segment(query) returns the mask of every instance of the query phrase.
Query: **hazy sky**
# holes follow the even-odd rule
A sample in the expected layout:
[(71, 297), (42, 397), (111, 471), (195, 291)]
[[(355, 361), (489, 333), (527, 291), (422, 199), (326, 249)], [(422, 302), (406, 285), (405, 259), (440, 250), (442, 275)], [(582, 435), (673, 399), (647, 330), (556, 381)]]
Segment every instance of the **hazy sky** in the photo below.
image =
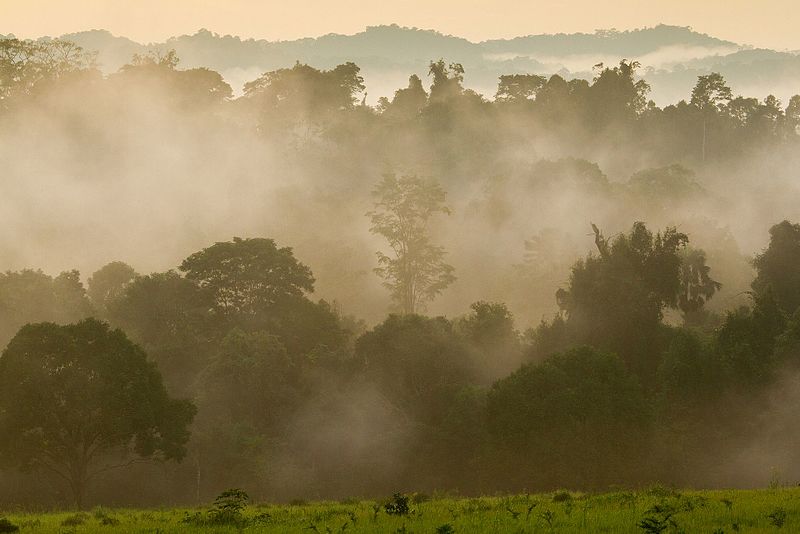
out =
[(99, 27), (141, 41), (156, 41), (176, 34), (193, 33), (202, 26), (218, 33), (275, 40), (334, 33), (354, 33), (369, 25), (394, 23), (441, 31), (475, 40), (541, 33), (592, 31), (598, 28), (628, 29), (662, 23), (690, 26), (699, 31), (743, 43), (779, 49), (800, 49), (800, 0), (499, 0), (495, 2), (467, 0), (333, 0), (320, 1), (302, 0), (267, 1), (241, 0), (0, 0), (0, 33), (13, 33), (21, 37), (54, 35)]

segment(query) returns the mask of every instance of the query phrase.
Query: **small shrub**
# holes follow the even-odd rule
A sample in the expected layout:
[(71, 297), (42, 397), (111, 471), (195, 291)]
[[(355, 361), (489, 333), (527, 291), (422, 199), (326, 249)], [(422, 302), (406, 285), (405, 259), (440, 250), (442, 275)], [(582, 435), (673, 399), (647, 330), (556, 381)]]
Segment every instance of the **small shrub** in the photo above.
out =
[(436, 531), (435, 529), (436, 534), (452, 534), (456, 533), (454, 528), (451, 524), (447, 523), (440, 526), (436, 527)]
[(18, 526), (14, 524), (9, 520), (5, 518), (0, 517), (0, 533), (8, 533), (17, 532), (20, 530)]
[(243, 512), (249, 500), (248, 494), (242, 490), (237, 488), (227, 490), (220, 494), (215, 500), (211, 509), (208, 513), (209, 519), (211, 523), (220, 524), (233, 524), (240, 523), (243, 519)]
[(669, 528), (677, 528), (677, 524), (672, 518), (676, 511), (672, 506), (663, 503), (659, 503), (650, 508), (646, 513), (646, 517), (641, 520), (638, 524), (639, 528), (650, 534), (660, 534), (664, 532)]
[(787, 516), (787, 512), (782, 508), (777, 508), (767, 516), (769, 518), (772, 525), (778, 527), (776, 528), (781, 528), (784, 524), (786, 520)]
[(384, 505), (385, 512), (390, 515), (402, 515), (400, 516), (408, 515), (410, 511), (409, 504), (409, 497), (400, 493), (395, 493), (390, 501)]

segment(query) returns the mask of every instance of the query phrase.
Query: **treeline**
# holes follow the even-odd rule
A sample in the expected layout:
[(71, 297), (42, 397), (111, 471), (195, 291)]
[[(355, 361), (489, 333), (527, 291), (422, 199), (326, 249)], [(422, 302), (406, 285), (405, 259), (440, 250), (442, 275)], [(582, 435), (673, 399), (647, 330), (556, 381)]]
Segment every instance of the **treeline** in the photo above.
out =
[[(549, 143), (569, 147), (593, 162), (600, 151), (623, 150), (647, 157), (654, 165), (725, 160), (787, 142), (796, 143), (800, 132), (800, 94), (783, 103), (773, 96), (761, 100), (734, 94), (720, 74), (701, 75), (687, 99), (660, 109), (647, 98), (650, 88), (646, 81), (637, 77), (638, 62), (623, 60), (618, 66), (595, 65), (596, 76), (591, 82), (581, 79), (567, 80), (558, 75), (517, 74), (500, 76), (496, 93), (491, 101), (463, 86), (465, 70), (459, 63), (431, 60), (429, 89), (416, 74), (390, 98), (381, 97), (375, 107), (366, 105), (366, 87), (358, 66), (348, 62), (326, 71), (303, 64), (268, 72), (244, 85), (242, 97), (232, 98), (233, 91), (217, 72), (204, 68), (182, 69), (174, 52), (137, 55), (117, 72), (104, 78), (96, 68), (93, 55), (68, 42), (56, 40), (40, 42), (0, 39), (0, 100), (6, 111), (25, 104), (44, 105), (59, 96), (63, 105), (80, 109), (88, 104), (98, 111), (116, 111), (136, 102), (143, 89), (159, 89), (164, 100), (154, 106), (187, 111), (194, 115), (221, 114), (238, 126), (253, 129), (288, 146), (314, 141), (358, 148), (374, 158), (405, 164), (410, 153), (422, 158), (434, 174), (441, 175), (439, 166), (456, 159), (477, 165), (485, 155), (510, 147)], [(83, 99), (94, 94), (93, 101), (81, 105), (74, 99)]]
[[(718, 287), (700, 251), (688, 248), (688, 237), (672, 228), (655, 234), (637, 222), (630, 231), (608, 240), (596, 227), (596, 252), (574, 264), (567, 286), (558, 293), (559, 315), (521, 334), (503, 303), (476, 302), (464, 316), (453, 319), (412, 314), (392, 315), (370, 330), (325, 302), (310, 300), (314, 276), (291, 252), (268, 239), (238, 239), (217, 243), (186, 258), (175, 271), (140, 276), (126, 264), (114, 261), (92, 275), (85, 290), (74, 271), (53, 278), (38, 271), (7, 272), (0, 279), (5, 351), (0, 359), (0, 448), (4, 465), (3, 502), (26, 504), (63, 503), (67, 497), (53, 472), (72, 483), (80, 504), (183, 502), (209, 498), (228, 486), (241, 486), (262, 499), (381, 495), (395, 490), (483, 492), (535, 490), (567, 487), (588, 490), (655, 483), (705, 485), (738, 483), (722, 467), (763, 432), (791, 443), (792, 427), (773, 429), (767, 417), (782, 380), (796, 376), (800, 326), (800, 279), (794, 266), (800, 259), (800, 225), (783, 222), (770, 229), (770, 245), (756, 260), (751, 304), (716, 318), (702, 307)], [(81, 480), (76, 489), (73, 452), (88, 449), (98, 453), (84, 457), (88, 474), (143, 456), (154, 463)], [(668, 326), (662, 318), (668, 309), (682, 310), (685, 326)], [(13, 474), (16, 467), (33, 469), (39, 478)], [(71, 327), (24, 322), (77, 322)], [(497, 373), (519, 361), (528, 362), (508, 373)], [(154, 460), (183, 459), (181, 464), (161, 464)], [(88, 316), (108, 321), (117, 331)]]
[[(242, 487), (259, 500), (385, 495), (398, 490), (486, 492), (662, 483), (723, 486), (760, 484), (773, 466), (795, 465), (793, 424), (800, 228), (786, 221), (771, 228), (769, 245), (749, 267), (727, 225), (741, 218), (760, 234), (777, 218), (790, 217), (794, 190), (780, 183), (781, 157), (797, 158), (800, 97), (784, 104), (735, 96), (719, 75), (702, 76), (687, 101), (661, 109), (647, 102), (647, 83), (636, 76), (636, 61), (598, 68), (593, 82), (532, 75), (502, 76), (493, 101), (465, 89), (461, 65), (432, 61), (429, 85), (414, 75), (394, 96), (369, 107), (359, 67), (349, 62), (327, 71), (301, 64), (267, 73), (246, 85), (237, 99), (219, 74), (207, 69), (181, 69), (174, 53), (139, 56), (106, 78), (94, 68), (92, 56), (68, 43), (1, 40), (0, 53), (0, 152), (7, 161), (0, 186), (10, 199), (2, 244), (10, 265), (30, 259), (18, 249), (66, 251), (59, 257), (94, 266), (91, 249), (114, 250), (153, 265), (155, 255), (186, 259), (169, 271), (137, 274), (135, 261), (110, 263), (83, 281), (76, 270), (53, 277), (35, 269), (0, 274), (0, 279), (0, 419), (0, 501), (17, 504), (149, 504), (208, 500), (227, 487)], [(462, 282), (448, 318), (422, 315), (455, 291)], [(208, 228), (224, 228), (232, 235), (269, 235), (277, 239), (237, 238), (185, 254), (219, 240)], [(770, 202), (756, 197), (741, 168), (754, 169), (756, 186), (770, 185)], [(325, 294), (343, 297), (348, 306), (311, 297), (325, 280)], [(46, 213), (28, 207), (30, 198), (49, 200)], [(377, 308), (368, 309), (366, 293), (376, 293)], [(512, 308), (527, 311), (515, 324)], [(398, 313), (385, 317), (389, 299)]]

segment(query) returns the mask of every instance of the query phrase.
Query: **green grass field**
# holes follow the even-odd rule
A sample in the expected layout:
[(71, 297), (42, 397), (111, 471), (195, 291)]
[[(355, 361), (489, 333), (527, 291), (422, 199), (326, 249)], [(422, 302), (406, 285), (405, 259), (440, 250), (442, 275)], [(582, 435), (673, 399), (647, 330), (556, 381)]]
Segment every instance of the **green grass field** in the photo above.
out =
[(290, 505), (248, 505), (241, 513), (213, 514), (214, 508), (145, 510), (99, 509), (83, 513), (66, 512), (30, 514), (26, 513), (8, 513), (4, 517), (23, 532), (62, 533), (117, 532), (132, 533), (255, 532), (296, 533), (411, 532), (417, 533), (540, 532), (640, 532), (732, 533), (737, 532), (800, 532), (800, 489), (794, 488), (737, 491), (675, 491), (656, 488), (635, 492), (619, 492), (590, 495), (564, 492), (503, 497), (425, 499), (411, 495), (405, 511), (403, 500), (338, 502), (325, 502)]

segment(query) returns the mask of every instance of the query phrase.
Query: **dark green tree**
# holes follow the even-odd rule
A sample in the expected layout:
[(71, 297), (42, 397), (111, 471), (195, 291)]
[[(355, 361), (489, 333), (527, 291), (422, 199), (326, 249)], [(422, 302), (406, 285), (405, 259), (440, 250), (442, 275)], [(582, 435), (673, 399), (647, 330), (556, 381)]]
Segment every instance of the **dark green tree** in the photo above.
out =
[(26, 325), (14, 336), (0, 359), (0, 458), (16, 467), (47, 470), (69, 483), (78, 508), (83, 508), (88, 483), (104, 471), (130, 463), (129, 458), (179, 460), (184, 456), (189, 434), (188, 427), (196, 411), (189, 401), (172, 399), (167, 393), (155, 364), (149, 361), (142, 349), (130, 342), (121, 330), (112, 330), (104, 323), (88, 318), (80, 323), (63, 326), (47, 323)]
[(310, 269), (296, 260), (290, 247), (278, 248), (273, 239), (235, 237), (229, 242), (220, 242), (193, 254), (184, 260), (179, 268), (186, 276), (212, 295), (215, 309), (224, 316), (252, 317), (288, 300), (300, 298), (307, 292), (313, 291), (314, 279)]
[(678, 308), (681, 286), (682, 250), (688, 242), (688, 236), (670, 227), (662, 233), (653, 234), (642, 222), (636, 222), (629, 234), (621, 234), (608, 241), (595, 226), (595, 240), (599, 255), (591, 255), (575, 264), (571, 273), (568, 288), (559, 290), (557, 297), (559, 305), (567, 317), (567, 327), (575, 343), (584, 343), (617, 353), (643, 381), (650, 381), (657, 367), (657, 351), (654, 346), (658, 339), (664, 308)]
[(716, 344), (722, 360), (735, 383), (751, 386), (762, 386), (774, 379), (777, 357), (775, 351), (777, 339), (786, 328), (787, 319), (770, 290), (765, 293), (754, 295), (753, 307), (744, 306), (728, 313), (717, 334)]
[(800, 225), (785, 220), (770, 228), (770, 241), (768, 247), (754, 259), (753, 263), (758, 273), (752, 285), (753, 290), (759, 295), (770, 293), (777, 303), (787, 314), (792, 315), (800, 306), (800, 257)]

